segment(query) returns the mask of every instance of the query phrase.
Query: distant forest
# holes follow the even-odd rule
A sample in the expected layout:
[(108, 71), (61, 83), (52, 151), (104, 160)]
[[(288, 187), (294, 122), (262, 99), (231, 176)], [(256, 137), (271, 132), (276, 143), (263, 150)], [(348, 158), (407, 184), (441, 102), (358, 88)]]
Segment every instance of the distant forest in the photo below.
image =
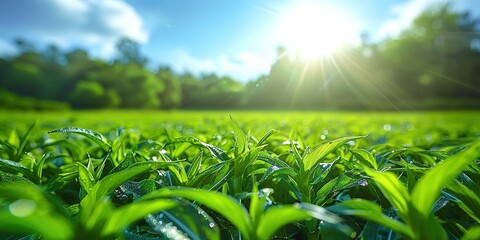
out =
[(302, 61), (292, 49), (278, 48), (278, 58), (273, 62), (270, 73), (246, 83), (242, 83), (228, 76), (219, 76), (215, 74), (205, 74), (198, 76), (188, 73), (176, 73), (167, 66), (161, 66), (153, 70), (147, 67), (148, 60), (140, 51), (140, 44), (128, 39), (120, 39), (117, 44), (117, 57), (110, 61), (92, 58), (87, 51), (80, 49), (65, 51), (54, 45), (40, 50), (26, 40), (16, 40), (18, 55), (0, 58), (0, 108), (49, 110), (66, 109), (121, 108), (166, 109), (356, 109), (388, 110), (401, 109), (413, 110), (422, 109), (457, 109), (480, 108), (480, 42), (479, 19), (473, 17), (470, 12), (454, 12), (449, 4), (434, 5), (419, 15), (410, 27), (394, 38), (388, 38), (380, 42), (372, 42), (367, 34), (361, 35), (362, 43), (357, 46), (344, 46), (331, 56), (313, 61)]

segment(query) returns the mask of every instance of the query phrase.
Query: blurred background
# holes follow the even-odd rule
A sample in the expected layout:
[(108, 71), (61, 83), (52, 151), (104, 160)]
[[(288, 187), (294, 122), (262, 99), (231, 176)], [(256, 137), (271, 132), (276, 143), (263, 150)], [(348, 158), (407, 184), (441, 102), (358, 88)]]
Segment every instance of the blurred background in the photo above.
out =
[(480, 1), (472, 0), (441, 1), (427, 0), (301, 1), (179, 0), (175, 1), (121, 0), (102, 1), (74, 0), (2, 0), (0, 4), (0, 108), (50, 110), (115, 108), (156, 109), (288, 109), (311, 110), (413, 110), (436, 109), (480, 109)]

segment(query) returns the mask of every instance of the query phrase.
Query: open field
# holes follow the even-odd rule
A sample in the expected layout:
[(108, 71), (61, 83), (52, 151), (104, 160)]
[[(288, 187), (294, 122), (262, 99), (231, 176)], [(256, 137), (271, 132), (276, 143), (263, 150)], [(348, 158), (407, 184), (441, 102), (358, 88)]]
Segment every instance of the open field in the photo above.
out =
[(122, 111), (14, 112), (0, 111), (0, 225), (0, 239), (19, 239), (29, 234), (46, 239), (159, 239), (238, 239), (240, 235), (245, 239), (348, 239), (352, 238), (375, 239), (480, 239), (480, 233), (480, 111), (439, 112), (337, 112), (215, 111)]

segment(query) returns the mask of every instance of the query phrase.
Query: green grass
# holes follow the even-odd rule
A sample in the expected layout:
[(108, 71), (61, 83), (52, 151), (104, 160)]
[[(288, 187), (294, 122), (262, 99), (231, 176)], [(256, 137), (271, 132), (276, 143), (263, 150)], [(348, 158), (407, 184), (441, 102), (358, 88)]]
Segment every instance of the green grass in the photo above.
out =
[(4, 112), (0, 113), (0, 233), (1, 239), (20, 239), (24, 237), (50, 239), (269, 239), (480, 239), (480, 139), (480, 112), (312, 112), (182, 111), (162, 112), (148, 111)]

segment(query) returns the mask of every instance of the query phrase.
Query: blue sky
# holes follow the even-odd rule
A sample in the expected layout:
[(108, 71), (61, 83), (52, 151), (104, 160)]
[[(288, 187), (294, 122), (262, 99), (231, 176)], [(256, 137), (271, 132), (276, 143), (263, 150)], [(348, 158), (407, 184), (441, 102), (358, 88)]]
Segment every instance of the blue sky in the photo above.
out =
[[(16, 52), (12, 41), (16, 38), (22, 38), (31, 41), (41, 48), (50, 43), (54, 43), (64, 49), (79, 47), (86, 49), (94, 56), (108, 59), (114, 55), (114, 46), (119, 37), (126, 36), (140, 43), (142, 52), (150, 59), (151, 66), (168, 65), (178, 72), (188, 71), (196, 74), (212, 72), (222, 75), (229, 75), (241, 81), (248, 81), (263, 73), (268, 73), (271, 63), (275, 60), (277, 46), (288, 45), (289, 30), (285, 27), (286, 19), (291, 18), (290, 10), (302, 5), (334, 13), (338, 19), (344, 20), (348, 26), (345, 30), (349, 35), (340, 41), (352, 43), (356, 43), (361, 32), (366, 31), (370, 33), (372, 39), (378, 40), (388, 36), (395, 37), (399, 32), (410, 24), (413, 18), (427, 6), (439, 0), (339, 0), (335, 1), (249, 0), (109, 0), (102, 1), (84, 0), (1, 0), (0, 5), (0, 55), (11, 55)], [(470, 10), (476, 17), (480, 16), (480, 0), (453, 0), (453, 6), (459, 10)]]

